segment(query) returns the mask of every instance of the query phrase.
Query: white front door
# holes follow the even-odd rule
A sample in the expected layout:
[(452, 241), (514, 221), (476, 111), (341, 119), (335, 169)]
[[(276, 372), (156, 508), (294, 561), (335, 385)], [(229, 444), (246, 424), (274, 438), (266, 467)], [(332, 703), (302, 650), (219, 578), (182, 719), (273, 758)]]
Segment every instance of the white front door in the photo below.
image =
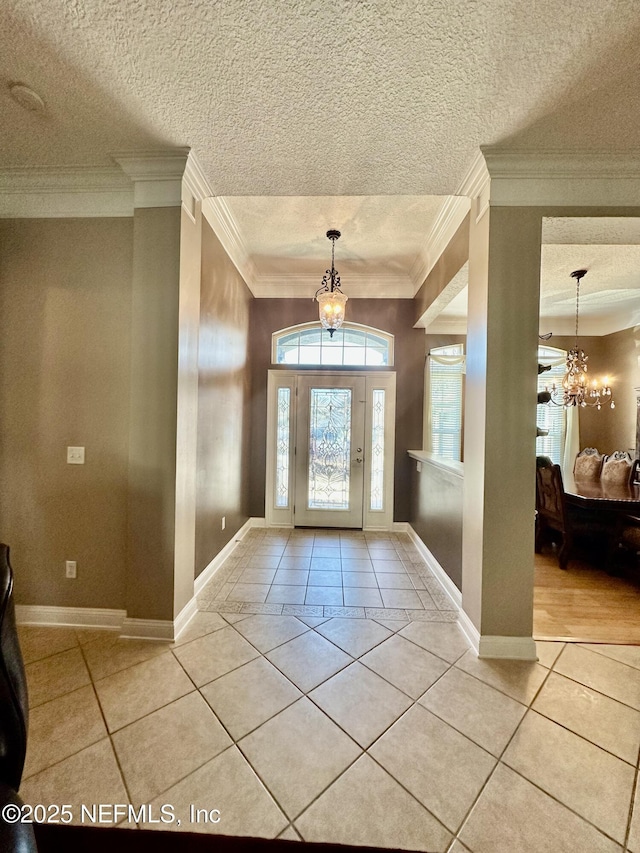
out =
[(265, 500), (265, 519), (269, 526), (308, 526), (358, 528), (388, 530), (393, 524), (393, 482), (395, 439), (395, 373), (388, 371), (304, 371), (270, 370), (268, 380), (266, 489)]
[(299, 376), (296, 384), (297, 420), (295, 447), (295, 495), (294, 526), (363, 528), (363, 517), (365, 390), (365, 378), (361, 376)]

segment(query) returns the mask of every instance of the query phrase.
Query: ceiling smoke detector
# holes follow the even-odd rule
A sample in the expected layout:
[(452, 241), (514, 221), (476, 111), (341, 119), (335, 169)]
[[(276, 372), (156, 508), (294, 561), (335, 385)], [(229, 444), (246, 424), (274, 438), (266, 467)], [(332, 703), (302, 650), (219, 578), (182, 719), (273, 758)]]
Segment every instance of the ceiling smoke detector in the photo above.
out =
[(24, 84), (18, 83), (12, 83), (8, 85), (9, 93), (16, 103), (28, 111), (41, 114), (45, 112), (45, 102), (39, 94), (29, 87)]

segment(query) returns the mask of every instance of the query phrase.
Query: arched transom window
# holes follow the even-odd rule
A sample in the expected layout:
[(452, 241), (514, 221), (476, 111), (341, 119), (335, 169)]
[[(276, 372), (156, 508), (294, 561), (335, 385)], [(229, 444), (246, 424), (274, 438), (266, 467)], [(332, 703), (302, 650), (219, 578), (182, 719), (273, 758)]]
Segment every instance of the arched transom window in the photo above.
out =
[(327, 366), (363, 366), (380, 368), (393, 365), (393, 335), (378, 329), (358, 324), (345, 323), (331, 337), (315, 322), (279, 330), (272, 335), (272, 363), (286, 365)]

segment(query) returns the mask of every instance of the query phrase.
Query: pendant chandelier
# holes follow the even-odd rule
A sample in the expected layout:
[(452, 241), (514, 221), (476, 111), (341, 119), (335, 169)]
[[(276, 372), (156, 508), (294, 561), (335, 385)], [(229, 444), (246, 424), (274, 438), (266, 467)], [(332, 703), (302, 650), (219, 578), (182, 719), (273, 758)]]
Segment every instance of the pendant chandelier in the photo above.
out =
[(587, 269), (580, 269), (571, 273), (572, 277), (576, 279), (576, 301), (575, 346), (567, 353), (566, 371), (559, 389), (554, 383), (551, 388), (547, 388), (551, 395), (551, 403), (568, 408), (573, 406), (588, 407), (593, 407), (600, 410), (604, 404), (609, 404), (611, 409), (615, 409), (615, 403), (611, 396), (611, 388), (606, 377), (601, 385), (594, 379), (590, 384), (587, 375), (587, 367), (588, 357), (579, 346), (578, 336), (579, 320), (579, 291), (581, 279), (587, 274)]
[(334, 229), (327, 231), (326, 236), (332, 241), (331, 269), (326, 271), (322, 281), (322, 285), (314, 295), (319, 304), (319, 316), (321, 325), (329, 331), (329, 336), (333, 337), (334, 332), (342, 325), (345, 317), (345, 307), (348, 297), (340, 291), (340, 277), (334, 265), (335, 242), (341, 235), (340, 231)]

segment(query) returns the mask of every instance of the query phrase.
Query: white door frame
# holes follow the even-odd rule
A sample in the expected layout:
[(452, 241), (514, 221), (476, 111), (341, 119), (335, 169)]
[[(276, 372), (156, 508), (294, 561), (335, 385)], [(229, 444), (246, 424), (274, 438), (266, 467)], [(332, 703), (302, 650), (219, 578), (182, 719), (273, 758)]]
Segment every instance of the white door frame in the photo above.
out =
[[(296, 428), (296, 385), (298, 376), (364, 376), (366, 389), (363, 530), (391, 530), (393, 523), (393, 501), (395, 445), (395, 399), (396, 377), (393, 371), (297, 370), (276, 370), (268, 370), (267, 405), (267, 440), (265, 506), (265, 519), (267, 526), (294, 527), (295, 467), (294, 461)], [(375, 391), (384, 391), (384, 475), (381, 508), (372, 508), (371, 487), (372, 414)], [(276, 471), (276, 443), (278, 439), (278, 402), (280, 405), (281, 437), (285, 446), (281, 458), (285, 463), (280, 471)]]

